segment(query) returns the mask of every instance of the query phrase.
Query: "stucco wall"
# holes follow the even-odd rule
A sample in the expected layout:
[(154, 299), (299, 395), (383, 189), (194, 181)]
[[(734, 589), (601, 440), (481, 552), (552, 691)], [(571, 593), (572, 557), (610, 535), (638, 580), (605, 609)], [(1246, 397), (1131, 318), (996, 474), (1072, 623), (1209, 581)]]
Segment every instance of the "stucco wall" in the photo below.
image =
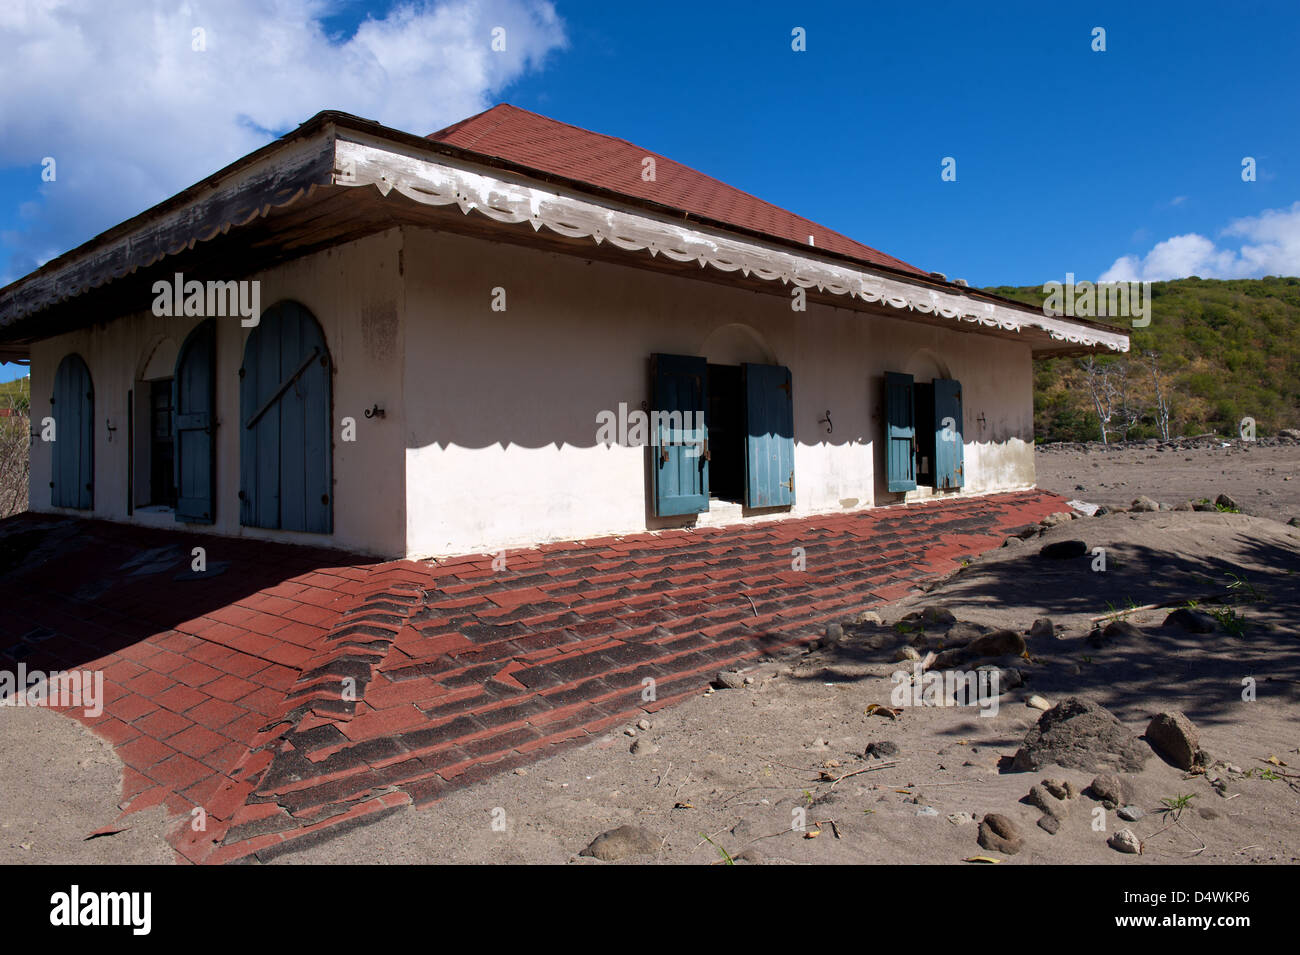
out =
[[(796, 516), (903, 501), (885, 490), (880, 448), (883, 372), (908, 371), (924, 382), (939, 374), (963, 383), (966, 494), (1024, 488), (1033, 484), (1031, 360), (1029, 345), (812, 303), (797, 313), (785, 294), (765, 294), (516, 246), (405, 228), (355, 242), (260, 273), (263, 308), (288, 297), (306, 305), (321, 323), (334, 363), (334, 533), (330, 538), (239, 526), (239, 368), (248, 331), (234, 318), (217, 320), (218, 430), (217, 518), (216, 533), (326, 544), (377, 554), (441, 555), (689, 524), (691, 519), (654, 517), (645, 448), (597, 445), (597, 412), (640, 408), (650, 397), (648, 357), (653, 352), (706, 356), (712, 363), (769, 362), (791, 367), (794, 396)], [(33, 419), (47, 415), (54, 371), (64, 355), (75, 350), (87, 361), (95, 385), (95, 518), (127, 520), (127, 393), (143, 377), (167, 373), (177, 348), (199, 319), (153, 317), (146, 302), (139, 315), (40, 342), (32, 348)], [(37, 441), (32, 458), (32, 508), (49, 512), (50, 448)], [(137, 510), (130, 520), (176, 527), (170, 515)], [(356, 419), (356, 442), (341, 441), (340, 420)], [(492, 310), (495, 288), (504, 288), (506, 311)], [(378, 402), (387, 416), (366, 420), (363, 411)], [(145, 459), (136, 449), (137, 504)], [(833, 433), (817, 421), (830, 411)], [(109, 441), (105, 418), (117, 427)]]
[[(791, 367), (794, 394), (796, 497), (794, 515), (843, 510), (903, 500), (886, 492), (876, 449), (882, 426), (882, 375), (887, 370), (910, 371), (927, 381), (939, 371), (963, 382), (966, 494), (1015, 489), (1033, 484), (1031, 358), (1029, 345), (812, 303), (796, 313), (787, 298), (508, 245), (420, 230), (406, 230), (406, 423), (407, 547), (413, 554), (444, 554), (679, 525), (689, 521), (653, 517), (645, 448), (596, 445), (596, 413), (625, 403), (633, 410), (649, 399), (648, 355), (657, 352), (707, 356), (711, 362), (770, 361)], [(495, 288), (505, 289), (506, 311), (492, 310)], [(817, 422), (830, 410), (833, 433)]]
[[(239, 370), (248, 333), (237, 318), (217, 318), (217, 508), (215, 525), (194, 525), (195, 530), (328, 545), (380, 554), (402, 553), (405, 549), (402, 395), (402, 282), (399, 273), (400, 231), (394, 230), (249, 276), (261, 282), (262, 308), (290, 298), (305, 305), (320, 323), (333, 360), (334, 535), (326, 536), (242, 527), (239, 522)], [(169, 375), (177, 348), (201, 319), (153, 317), (148, 300), (139, 313), (108, 324), (43, 340), (32, 348), (32, 420), (49, 415), (54, 372), (64, 355), (76, 351), (87, 361), (95, 393), (95, 472), (94, 510), (67, 512), (113, 520), (127, 520), (128, 464), (127, 394), (142, 376)], [(31, 507), (38, 511), (64, 511), (50, 506), (51, 447), (38, 440), (31, 451)], [(132, 521), (179, 527), (170, 515), (136, 510)], [(356, 418), (355, 442), (343, 442), (340, 422), (343, 417)], [(141, 411), (148, 395), (137, 391), (137, 436), (148, 421)], [(365, 419), (363, 411), (377, 403), (387, 410), (384, 418)], [(137, 440), (136, 471), (138, 485), (147, 456), (140, 453)], [(109, 437), (106, 419), (118, 428)]]

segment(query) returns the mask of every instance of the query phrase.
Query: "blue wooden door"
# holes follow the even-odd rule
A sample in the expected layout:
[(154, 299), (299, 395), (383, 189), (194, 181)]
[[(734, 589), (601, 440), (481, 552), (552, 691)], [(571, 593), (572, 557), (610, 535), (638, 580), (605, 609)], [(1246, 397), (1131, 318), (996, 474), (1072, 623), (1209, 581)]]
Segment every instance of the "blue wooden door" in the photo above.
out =
[(750, 507), (768, 507), (794, 504), (794, 456), (792, 379), (789, 369), (783, 366), (744, 363), (743, 368), (747, 432), (745, 469), (746, 477), (745, 504)]
[(173, 379), (174, 449), (173, 462), (177, 500), (175, 511), (175, 520), (196, 523), (214, 523), (215, 513), (215, 322), (209, 319), (196, 328), (187, 338), (178, 354)]
[(935, 379), (933, 383), (934, 391), (934, 409), (935, 449), (934, 486), (943, 489), (963, 487), (964, 456), (963, 435), (963, 414), (960, 382), (950, 379)]
[(52, 506), (86, 509), (93, 509), (94, 456), (93, 449), (94, 417), (94, 401), (93, 386), (88, 368), (79, 355), (70, 354), (62, 360), (56, 372), (51, 405), (55, 427), (52, 452), (51, 501)]
[(331, 362), (321, 328), (308, 310), (295, 302), (282, 302), (266, 310), (248, 337), (240, 372), (241, 444), (241, 523), (248, 526), (323, 533), (332, 533), (332, 500)]
[(704, 410), (707, 392), (707, 360), (699, 357), (657, 354), (652, 357), (653, 393), (651, 431), (652, 465), (656, 515), (665, 516), (706, 512), (709, 500), (707, 430), (704, 420)]
[(893, 493), (916, 489), (915, 445), (916, 439), (913, 385), (913, 376), (901, 373), (887, 372), (885, 376), (886, 460), (886, 477), (888, 490)]

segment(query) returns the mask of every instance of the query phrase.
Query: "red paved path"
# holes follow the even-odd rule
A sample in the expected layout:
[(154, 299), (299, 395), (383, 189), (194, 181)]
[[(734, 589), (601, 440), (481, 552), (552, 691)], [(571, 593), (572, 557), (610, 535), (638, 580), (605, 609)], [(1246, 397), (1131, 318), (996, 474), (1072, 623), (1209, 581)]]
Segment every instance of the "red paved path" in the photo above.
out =
[[(181, 818), (172, 843), (184, 861), (225, 862), (255, 853), (264, 860), (310, 836), (325, 837), (411, 802), (425, 807), (446, 792), (540, 758), (700, 691), (720, 667), (821, 636), (827, 623), (908, 593), (919, 579), (953, 570), (961, 558), (1001, 544), (1006, 530), (1065, 508), (1062, 497), (1038, 491), (741, 526), (643, 534), (509, 552), (500, 572), (487, 554), (435, 562), (375, 562), (339, 552), (32, 515), (0, 522), (0, 669), (103, 669), (108, 703), (98, 719), (69, 711), (113, 743), (126, 766), (122, 797), (127, 813), (163, 802)], [(188, 571), (193, 546), (206, 547), (208, 574)], [(189, 824), (195, 805), (206, 812), (207, 830), (194, 832)], [(791, 570), (795, 546), (806, 551), (806, 570)], [(644, 700), (645, 680), (653, 680), (654, 701)]]

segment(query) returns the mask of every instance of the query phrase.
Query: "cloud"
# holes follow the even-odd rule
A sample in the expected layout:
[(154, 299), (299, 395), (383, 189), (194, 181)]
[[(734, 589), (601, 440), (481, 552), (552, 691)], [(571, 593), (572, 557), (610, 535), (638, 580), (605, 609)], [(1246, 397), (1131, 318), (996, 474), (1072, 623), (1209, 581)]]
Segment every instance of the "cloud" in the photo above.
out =
[[(564, 27), (551, 4), (542, 0), (427, 0), (397, 4), (381, 18), (367, 17), (351, 36), (331, 36), (325, 23), (348, 11), (347, 0), (223, 0), (219, 2), (109, 2), (94, 0), (8, 0), (0, 5), (0, 49), (5, 59), (5, 81), (0, 84), (0, 167), (7, 177), (30, 175), (39, 196), (15, 210), (0, 237), (0, 285), (208, 175), (324, 109), (339, 109), (422, 135), (489, 107), (497, 93), (566, 45)], [(40, 183), (42, 158), (56, 159), (56, 182)], [(505, 51), (492, 50), (493, 29), (505, 28)], [(200, 35), (206, 50), (193, 49)]]
[(1300, 200), (1288, 208), (1265, 211), (1258, 215), (1235, 220), (1219, 233), (1221, 245), (1197, 233), (1175, 236), (1158, 243), (1144, 256), (1129, 255), (1118, 258), (1100, 277), (1099, 281), (1160, 281), (1196, 275), (1205, 278), (1240, 278), (1270, 275), (1300, 276)]

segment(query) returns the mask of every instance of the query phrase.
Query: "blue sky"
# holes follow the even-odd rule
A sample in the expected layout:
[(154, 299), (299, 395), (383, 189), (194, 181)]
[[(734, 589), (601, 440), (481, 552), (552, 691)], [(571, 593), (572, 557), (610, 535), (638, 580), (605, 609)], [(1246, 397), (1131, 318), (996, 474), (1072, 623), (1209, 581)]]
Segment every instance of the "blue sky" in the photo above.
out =
[[(0, 13), (0, 60), (10, 68), (0, 91), (0, 285), (186, 186), (324, 108), (344, 109), (423, 134), (501, 100), (628, 139), (922, 267), (982, 285), (1043, 283), (1073, 272), (1081, 279), (1300, 274), (1300, 56), (1300, 5), (1293, 3), (722, 3), (625, 4), (496, 0), (406, 4), (308, 0), (227, 0), (223, 4), (70, 0), (54, 15), (43, 2), (19, 0)], [(508, 25), (509, 56), (486, 53), (494, 24)], [(41, 159), (57, 158), (58, 180), (41, 182)], [(956, 182), (940, 179), (943, 157), (956, 159)], [(807, 51), (791, 50), (793, 28), (806, 29)], [(1242, 181), (1243, 157), (1256, 160), (1256, 181)], [(1106, 52), (1092, 51), (1094, 27), (1105, 28)], [(202, 27), (208, 48), (192, 52), (192, 30)], [(0, 381), (22, 373), (8, 364)]]

